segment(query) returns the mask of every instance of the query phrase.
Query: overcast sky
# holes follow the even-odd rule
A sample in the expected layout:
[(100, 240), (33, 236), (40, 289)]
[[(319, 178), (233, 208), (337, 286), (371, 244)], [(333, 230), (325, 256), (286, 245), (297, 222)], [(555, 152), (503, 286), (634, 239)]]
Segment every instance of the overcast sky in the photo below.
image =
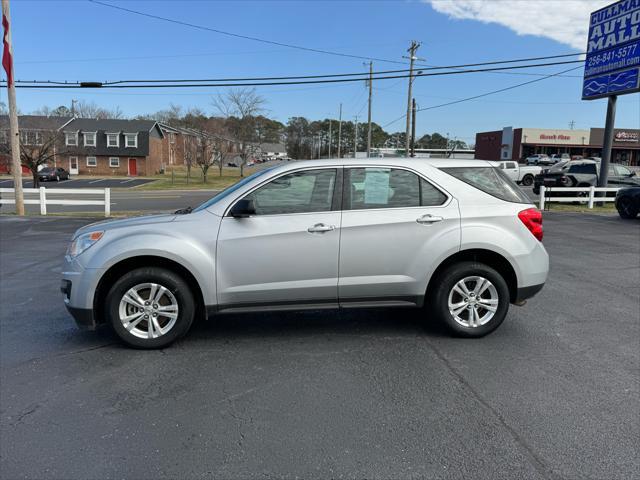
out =
[[(418, 54), (430, 65), (446, 65), (579, 52), (585, 50), (588, 13), (611, 2), (596, 0), (444, 0), (422, 1), (290, 1), (176, 2), (148, 0), (111, 3), (139, 11), (240, 34), (313, 48), (400, 61), (412, 39), (423, 42)], [(16, 79), (99, 80), (303, 75), (365, 71), (362, 60), (302, 51), (226, 36), (131, 14), (85, 1), (12, 1)], [(417, 123), (418, 133), (438, 131), (472, 142), (476, 132), (508, 126), (566, 128), (574, 120), (576, 129), (603, 126), (607, 100), (581, 101), (581, 68), (561, 78), (553, 78), (477, 100), (419, 113)], [(19, 107), (25, 114), (41, 106), (70, 105), (72, 98), (91, 100), (108, 108), (118, 104), (127, 116), (156, 111), (175, 103), (187, 107), (196, 106), (212, 114), (211, 96), (221, 90), (199, 89), (124, 91), (53, 91), (18, 91)], [(285, 123), (290, 116), (305, 116), (312, 119), (338, 116), (338, 104), (343, 102), (343, 118), (366, 120), (366, 89), (363, 83), (331, 85), (282, 87), (261, 87), (259, 91), (268, 101), (269, 114)], [(415, 96), (420, 107), (427, 107), (513, 85), (538, 77), (520, 74), (485, 73), (415, 79)], [(402, 115), (406, 106), (406, 79), (375, 82), (373, 120), (384, 125)], [(617, 127), (640, 128), (640, 94), (621, 96), (618, 105)], [(572, 66), (539, 67), (525, 72), (549, 74)], [(402, 68), (399, 64), (375, 62), (376, 70)], [(403, 120), (385, 127), (389, 131), (404, 130)], [(6, 101), (6, 90), (2, 90), (0, 100)]]

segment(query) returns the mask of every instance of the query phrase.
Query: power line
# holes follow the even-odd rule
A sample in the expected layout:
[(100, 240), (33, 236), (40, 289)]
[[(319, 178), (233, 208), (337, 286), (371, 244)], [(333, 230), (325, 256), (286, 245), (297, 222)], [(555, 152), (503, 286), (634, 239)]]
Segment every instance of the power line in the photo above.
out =
[[(517, 88), (534, 83), (566, 73), (580, 68), (583, 66), (578, 66), (559, 72), (551, 74), (545, 77), (532, 80), (500, 89), (469, 97), (428, 107), (417, 109), (417, 111), (424, 111), (439, 108), (464, 102), (473, 100), (487, 96)], [(405, 114), (387, 123), (382, 126), (383, 129), (405, 118), (406, 114)]]
[[(201, 30), (208, 31), (222, 35), (273, 45), (315, 53), (373, 61), (406, 65), (408, 63), (399, 60), (385, 59), (368, 56), (364, 56), (308, 47), (265, 39), (226, 31), (214, 28), (174, 19), (131, 9), (111, 4), (97, 0), (86, 0), (92, 3), (117, 10), (149, 18)], [(516, 59), (505, 61), (501, 61), (461, 65), (449, 67), (440, 67), (423, 64), (419, 65), (429, 68), (461, 68), (471, 66), (475, 66), (504, 63), (515, 63), (545, 59), (569, 57), (584, 54), (584, 51), (579, 53), (572, 53), (543, 57), (531, 57), (523, 59)]]
[[(133, 84), (124, 85), (119, 83), (85, 82), (34, 81), (22, 81), (15, 86), (19, 88), (52, 88), (84, 88), (185, 88), (208, 87), (234, 87), (286, 85), (320, 84), (327, 83), (359, 82), (369, 80), (362, 72), (358, 78), (324, 78), (308, 80), (279, 81), (271, 81), (267, 82), (252, 78), (231, 81), (227, 83), (219, 83), (227, 80), (213, 80), (217, 83), (185, 83)], [(481, 69), (473, 69), (426, 73), (422, 72), (414, 73), (413, 77), (421, 77), (455, 75), (469, 73), (475, 73), (530, 68), (579, 63), (584, 63), (580, 60), (571, 61), (553, 62), (541, 64), (522, 65)], [(405, 78), (410, 76), (402, 74), (373, 77), (373, 80), (383, 80)], [(549, 77), (547, 76), (531, 81), (525, 83), (530, 83)], [(202, 82), (211, 82), (212, 80), (202, 80)], [(279, 77), (286, 80), (286, 77)]]
[(97, 0), (88, 0), (89, 2), (107, 7), (141, 16), (163, 21), (188, 27), (211, 32), (227, 36), (273, 45), (311, 52), (330, 55), (363, 60), (374, 60), (384, 62), (400, 64), (404, 64), (406, 62), (350, 54), (289, 44), (260, 38), (221, 30), (214, 28), (147, 13), (119, 6), (114, 5)]

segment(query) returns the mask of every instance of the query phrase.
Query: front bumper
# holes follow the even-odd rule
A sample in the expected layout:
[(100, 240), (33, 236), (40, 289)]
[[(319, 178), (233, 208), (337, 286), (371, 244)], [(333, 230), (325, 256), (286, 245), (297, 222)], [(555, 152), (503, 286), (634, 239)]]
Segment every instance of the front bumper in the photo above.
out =
[(531, 298), (541, 291), (544, 286), (544, 283), (541, 284), (523, 287), (517, 289), (516, 301), (511, 303), (519, 303), (523, 302), (528, 299)]
[(77, 259), (69, 259), (69, 257), (65, 257), (63, 268), (62, 278), (60, 287), (66, 308), (71, 314), (80, 328), (87, 329), (94, 329), (96, 326), (96, 318), (94, 312), (94, 298), (98, 283), (104, 272), (104, 269), (92, 269), (84, 268)]

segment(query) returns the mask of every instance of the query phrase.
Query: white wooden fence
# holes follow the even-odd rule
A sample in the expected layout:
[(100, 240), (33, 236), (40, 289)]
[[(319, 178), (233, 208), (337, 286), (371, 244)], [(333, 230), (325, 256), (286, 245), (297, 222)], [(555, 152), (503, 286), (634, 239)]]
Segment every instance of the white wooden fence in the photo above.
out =
[[(563, 202), (567, 203), (571, 202), (584, 201), (588, 202), (588, 208), (592, 209), (595, 202), (611, 202), (615, 201), (615, 197), (609, 197), (605, 196), (607, 192), (617, 192), (620, 188), (590, 187), (550, 187), (540, 186), (539, 209), (543, 210), (547, 202)], [(577, 194), (572, 196), (567, 196), (565, 192), (574, 192)], [(553, 193), (558, 193), (563, 192), (563, 196), (553, 196)], [(595, 195), (601, 192), (605, 195), (602, 196)]]
[[(23, 202), (27, 205), (35, 204), (40, 206), (40, 211), (41, 215), (47, 215), (47, 205), (95, 205), (104, 206), (105, 217), (110, 217), (111, 195), (110, 188), (97, 189), (63, 188), (23, 188), (25, 198)], [(6, 197), (2, 194), (13, 194), (13, 198), (0, 198), (0, 204), (15, 204), (15, 190), (12, 188), (0, 188), (0, 197)], [(103, 196), (102, 200), (90, 199), (74, 199), (58, 198), (60, 194), (75, 196), (90, 195), (94, 196), (99, 195)], [(37, 198), (28, 198), (36, 196), (33, 194), (37, 194)]]

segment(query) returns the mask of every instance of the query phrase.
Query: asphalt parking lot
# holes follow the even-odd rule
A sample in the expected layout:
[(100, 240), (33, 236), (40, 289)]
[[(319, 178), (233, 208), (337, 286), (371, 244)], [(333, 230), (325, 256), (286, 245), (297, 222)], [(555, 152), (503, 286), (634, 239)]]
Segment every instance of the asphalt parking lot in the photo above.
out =
[(5, 478), (264, 478), (632, 479), (640, 473), (640, 221), (624, 221), (615, 216), (545, 212), (545, 244), (551, 256), (551, 274), (545, 289), (524, 307), (512, 307), (505, 323), (494, 334), (479, 340), (453, 339), (420, 312), (407, 310), (379, 310), (222, 316), (196, 326), (188, 337), (164, 351), (136, 351), (123, 348), (107, 328), (92, 332), (77, 331), (58, 291), (61, 259), (72, 232), (93, 219), (0, 217), (0, 477)]
[[(47, 188), (130, 188), (153, 182), (153, 179), (137, 178), (104, 178), (84, 177), (80, 178), (72, 177), (68, 180), (62, 180), (59, 182), (40, 182), (40, 186)], [(0, 188), (13, 188), (13, 180), (6, 178), (0, 178)], [(32, 188), (33, 184), (31, 179), (23, 179), (23, 188)]]

